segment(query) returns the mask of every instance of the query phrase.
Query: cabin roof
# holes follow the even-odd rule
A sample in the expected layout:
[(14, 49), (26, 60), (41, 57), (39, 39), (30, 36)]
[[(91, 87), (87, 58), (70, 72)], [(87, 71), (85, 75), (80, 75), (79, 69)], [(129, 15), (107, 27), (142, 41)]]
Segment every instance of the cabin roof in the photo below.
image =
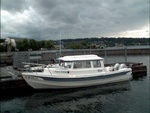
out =
[(74, 55), (72, 56), (66, 56), (58, 58), (58, 60), (67, 61), (76, 61), (89, 60), (99, 60), (104, 59), (96, 55)]

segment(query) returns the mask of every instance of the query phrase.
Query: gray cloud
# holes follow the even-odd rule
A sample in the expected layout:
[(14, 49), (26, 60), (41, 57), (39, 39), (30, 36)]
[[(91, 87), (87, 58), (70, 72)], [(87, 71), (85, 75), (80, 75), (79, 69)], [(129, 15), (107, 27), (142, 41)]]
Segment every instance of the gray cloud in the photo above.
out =
[[(62, 38), (66, 38), (89, 37), (95, 37), (110, 36), (113, 34), (129, 30), (134, 30), (139, 29), (143, 27), (148, 26), (149, 22), (149, 0), (39, 0), (35, 1), (31, 0), (11, 0), (16, 4), (12, 4), (9, 0), (2, 0), (2, 9), (8, 12), (10, 14), (2, 14), (2, 34), (7, 35), (36, 38), (39, 39), (59, 39), (61, 30), (62, 34)], [(19, 12), (18, 13), (23, 16), (16, 16), (16, 20), (12, 15), (15, 11), (15, 13)], [(22, 22), (18, 21), (18, 19), (22, 19)]]
[(28, 9), (29, 5), (28, 6), (27, 0), (1, 0), (1, 10), (6, 10), (12, 13), (18, 12), (22, 12), (26, 9)]

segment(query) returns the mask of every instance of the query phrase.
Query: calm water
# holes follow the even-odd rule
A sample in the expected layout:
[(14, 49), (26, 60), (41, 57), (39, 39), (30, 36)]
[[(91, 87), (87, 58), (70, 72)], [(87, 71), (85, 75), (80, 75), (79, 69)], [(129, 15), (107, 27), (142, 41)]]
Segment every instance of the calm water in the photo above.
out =
[[(4, 99), (0, 101), (1, 105), (1, 113), (150, 113), (150, 83), (149, 56), (128, 56), (128, 61), (133, 62), (139, 62), (143, 63), (148, 66), (147, 67), (148, 71), (148, 76), (134, 80), (130, 82), (125, 82), (116, 84), (112, 84), (100, 86), (76, 89), (64, 90), (60, 90), (34, 91), (34, 92), (27, 95), (12, 96), (11, 98), (4, 98)], [(107, 62), (113, 63), (114, 62), (119, 62), (124, 61), (124, 57), (109, 57), (107, 58)]]

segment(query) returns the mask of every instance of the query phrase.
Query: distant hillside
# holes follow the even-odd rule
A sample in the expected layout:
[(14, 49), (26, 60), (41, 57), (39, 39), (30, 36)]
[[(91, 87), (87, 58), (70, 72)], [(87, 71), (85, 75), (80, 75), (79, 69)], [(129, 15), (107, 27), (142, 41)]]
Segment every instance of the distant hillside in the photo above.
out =
[[(127, 46), (131, 46), (146, 45), (150, 45), (150, 38), (115, 38), (103, 37), (101, 38), (93, 37), (91, 38), (85, 38), (69, 39), (62, 39), (61, 42), (62, 48), (67, 49), (87, 49), (91, 48), (95, 49), (107, 47), (121, 47), (126, 45)], [(16, 42), (21, 42), (26, 39), (27, 40), (33, 40), (30, 38), (24, 38), (14, 37), (10, 37), (8, 38), (12, 38), (16, 40)], [(55, 46), (59, 46), (60, 42), (60, 40), (51, 40)], [(45, 41), (47, 42), (46, 38), (44, 41), (43, 39), (44, 43)], [(35, 41), (40, 42), (39, 40), (35, 40)], [(44, 44), (42, 48), (45, 48)], [(57, 48), (59, 47), (54, 47)], [(40, 41), (42, 42), (42, 40)]]
[[(115, 46), (130, 45), (150, 45), (150, 38), (117, 38), (103, 37), (101, 38), (94, 37), (90, 38), (85, 38), (69, 39), (63, 39), (61, 40), (62, 44), (67, 44), (71, 42), (79, 42), (83, 41), (87, 43), (99, 45), (111, 46)], [(8, 38), (12, 38), (16, 40), (16, 42), (21, 41), (23, 41), (25, 39), (33, 39), (31, 38), (24, 38), (14, 37), (10, 37)], [(59, 40), (51, 40), (55, 43), (59, 43)]]
[(83, 42), (83, 41), (87, 43), (88, 44), (93, 44), (101, 46), (110, 47), (116, 46), (120, 46), (129, 45), (127, 46), (132, 45), (150, 45), (150, 39), (148, 38), (81, 38), (79, 39), (64, 39), (63, 38), (62, 43), (66, 45), (72, 42)]

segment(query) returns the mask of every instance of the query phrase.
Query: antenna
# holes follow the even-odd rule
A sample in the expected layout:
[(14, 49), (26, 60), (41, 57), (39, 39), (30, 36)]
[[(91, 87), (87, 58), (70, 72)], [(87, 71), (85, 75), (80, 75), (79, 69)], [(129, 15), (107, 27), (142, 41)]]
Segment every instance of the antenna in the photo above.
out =
[(61, 29), (60, 32), (60, 48), (59, 50), (60, 54), (60, 58), (61, 56)]

